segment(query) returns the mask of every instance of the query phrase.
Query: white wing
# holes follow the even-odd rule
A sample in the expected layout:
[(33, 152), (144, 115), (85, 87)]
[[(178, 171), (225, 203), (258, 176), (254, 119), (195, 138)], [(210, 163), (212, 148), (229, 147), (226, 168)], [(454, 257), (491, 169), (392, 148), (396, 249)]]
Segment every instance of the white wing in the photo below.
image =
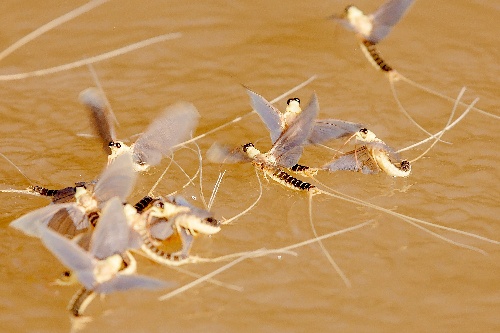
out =
[(128, 290), (133, 288), (150, 289), (152, 290), (157, 289), (170, 287), (174, 286), (174, 283), (164, 281), (139, 275), (119, 275), (114, 278), (108, 281), (102, 283), (97, 286), (94, 290), (98, 293), (106, 294), (117, 291), (123, 291)]
[(133, 166), (132, 155), (127, 152), (120, 155), (104, 170), (96, 184), (94, 190), (95, 195), (100, 203), (105, 202), (113, 197), (117, 196), (124, 202), (133, 189), (138, 174), (134, 172)]
[(309, 104), (295, 119), (291, 125), (283, 132), (269, 152), (269, 154), (274, 155), (278, 164), (278, 165), (289, 168), (297, 163), (302, 153), (302, 146), (310, 135), (312, 128), (314, 124), (314, 120), (317, 116), (319, 112), (319, 106), (316, 94), (313, 93)]
[(384, 4), (374, 13), (371, 16), (373, 27), (371, 32), (369, 36), (366, 36), (368, 40), (374, 43), (377, 43), (387, 36), (390, 31), (395, 24), (400, 20), (415, 0), (390, 0)]
[(148, 128), (145, 133), (141, 135), (134, 145), (134, 154), (136, 154), (140, 161), (153, 166), (159, 164), (163, 156), (171, 154), (173, 147), (185, 141), (189, 138), (191, 132), (196, 128), (199, 118), (199, 114), (193, 104), (185, 102), (179, 102), (167, 108)]
[(247, 88), (247, 92), (250, 97), (251, 101), (252, 107), (259, 115), (262, 120), (270, 132), (272, 142), (275, 143), (281, 134), (285, 126), (285, 121), (282, 113), (268, 102), (266, 99)]

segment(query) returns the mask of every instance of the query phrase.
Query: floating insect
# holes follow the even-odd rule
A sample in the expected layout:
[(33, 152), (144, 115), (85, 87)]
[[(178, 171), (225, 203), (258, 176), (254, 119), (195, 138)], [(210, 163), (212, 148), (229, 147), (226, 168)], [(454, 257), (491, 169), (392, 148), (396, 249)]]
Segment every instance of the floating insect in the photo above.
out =
[[(299, 98), (288, 98), (286, 112), (282, 113), (262, 96), (248, 89), (247, 92), (250, 97), (253, 109), (257, 112), (270, 132), (272, 142), (275, 143), (278, 139), (283, 131), (293, 123), (298, 115), (302, 111)], [(310, 133), (305, 143), (312, 144), (318, 144), (329, 140), (342, 138), (350, 136), (366, 126), (364, 125), (336, 119), (315, 119)]]
[(373, 132), (363, 127), (351, 137), (364, 143), (361, 147), (358, 147), (351, 151), (347, 152), (335, 157), (332, 161), (320, 168), (332, 172), (334, 171), (345, 170), (361, 172), (365, 174), (376, 174), (381, 170), (393, 177), (408, 177), (411, 172), (411, 166), (409, 161), (400, 159), (397, 153), (383, 141), (376, 136)]
[(124, 202), (131, 192), (133, 188), (137, 175), (133, 172), (132, 157), (129, 153), (123, 154), (107, 167), (100, 176), (96, 183), (81, 183), (81, 186), (76, 186), (74, 196), (76, 202), (55, 203), (28, 213), (10, 223), (10, 226), (15, 228), (23, 232), (28, 235), (38, 237), (40, 225), (46, 225), (64, 235), (71, 237), (84, 231), (91, 225), (95, 225), (99, 217), (99, 213), (104, 203), (113, 197), (118, 196)]
[[(303, 150), (303, 145), (309, 136), (313, 126), (314, 120), (319, 112), (319, 107), (316, 94), (313, 94), (310, 103), (303, 111), (299, 113), (295, 120), (282, 131), (269, 152), (265, 153), (261, 153), (252, 143), (248, 143), (242, 146), (241, 149), (231, 150), (216, 144), (212, 145), (207, 154), (208, 159), (213, 162), (220, 163), (227, 163), (250, 162), (267, 176), (281, 184), (291, 189), (298, 190), (306, 190), (316, 194), (316, 187), (310, 183), (304, 182), (292, 176), (282, 169), (287, 168), (295, 169), (298, 171), (306, 171), (308, 167), (301, 166), (297, 164)], [(273, 136), (275, 132), (271, 131)]]
[(116, 139), (111, 114), (107, 109), (106, 104), (103, 98), (95, 88), (90, 88), (83, 91), (80, 95), (81, 102), (89, 109), (96, 131), (104, 145), (108, 145), (111, 151), (107, 161), (110, 162), (120, 155), (127, 151), (131, 152), (134, 162), (134, 171), (146, 171), (151, 166), (159, 164), (163, 156), (171, 154), (175, 146), (188, 139), (190, 134), (196, 127), (200, 115), (192, 103), (180, 102), (175, 104), (167, 108), (147, 129), (133, 144), (129, 146), (123, 142)]
[(375, 45), (388, 35), (392, 28), (402, 17), (415, 0), (390, 0), (380, 7), (375, 13), (366, 15), (359, 9), (355, 6), (351, 5), (346, 8), (344, 14), (340, 16), (334, 15), (330, 17), (342, 24), (346, 28), (355, 32), (361, 42), (361, 48), (369, 61), (377, 68), (385, 72), (389, 72), (393, 70), (380, 56), (375, 47)]
[[(195, 235), (199, 234), (212, 235), (220, 231), (220, 222), (214, 218), (210, 212), (193, 206), (180, 196), (169, 196), (165, 198), (160, 197), (153, 200), (150, 207), (141, 214), (142, 223), (135, 223), (137, 229), (141, 235), (143, 243), (141, 248), (146, 255), (151, 259), (159, 263), (169, 265), (180, 265), (188, 262), (189, 253), (192, 246)], [(175, 233), (181, 238), (182, 248), (179, 252), (168, 253), (159, 248), (160, 242), (169, 238)]]
[(140, 247), (140, 238), (128, 225), (121, 201), (117, 196), (107, 202), (102, 211), (102, 218), (92, 235), (89, 251), (83, 249), (74, 242), (48, 228), (40, 227), (41, 240), (44, 244), (62, 263), (73, 271), (83, 286), (73, 297), (69, 305), (70, 312), (74, 316), (80, 316), (96, 294), (106, 294), (117, 291), (122, 291), (134, 288), (157, 289), (169, 286), (166, 282), (140, 275), (133, 275), (136, 269), (135, 260), (127, 250)]

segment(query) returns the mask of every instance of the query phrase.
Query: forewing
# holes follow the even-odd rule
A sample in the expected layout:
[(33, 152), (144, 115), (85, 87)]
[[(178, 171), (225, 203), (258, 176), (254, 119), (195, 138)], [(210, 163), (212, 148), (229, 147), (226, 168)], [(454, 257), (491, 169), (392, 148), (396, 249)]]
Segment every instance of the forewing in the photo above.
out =
[(171, 154), (173, 147), (189, 139), (191, 133), (196, 128), (199, 118), (199, 114), (193, 104), (185, 102), (179, 102), (167, 108), (148, 128), (145, 133), (141, 135), (134, 145), (134, 153), (139, 157), (140, 161), (153, 166), (159, 164), (163, 156)]
[(270, 132), (271, 139), (273, 143), (278, 139), (282, 132), (285, 126), (285, 121), (282, 113), (278, 109), (273, 106), (265, 99), (260, 95), (254, 92), (247, 88), (247, 92), (250, 97), (251, 101), (252, 107), (259, 115), (261, 119), (264, 123)]
[(288, 126), (278, 139), (272, 148), (268, 153), (275, 156), (278, 165), (285, 167), (291, 167), (297, 163), (302, 153), (302, 149), (301, 147), (309, 137), (314, 124), (314, 120), (317, 116), (319, 112), (319, 106), (316, 94), (314, 92), (308, 106), (296, 117), (294, 122)]
[(106, 201), (117, 195), (123, 203), (132, 191), (138, 174), (134, 171), (133, 166), (132, 155), (127, 152), (120, 155), (109, 165), (107, 167), (101, 175), (95, 186), (94, 191), (97, 200), (101, 203)]
[[(80, 279), (80, 274), (86, 272), (93, 272), (94, 260), (89, 253), (85, 251), (74, 242), (48, 228), (42, 227), (40, 230), (41, 239), (44, 244), (64, 265), (72, 270), (76, 271)], [(92, 275), (86, 277), (82, 279), (85, 281), (79, 280), (87, 287), (91, 286), (93, 281)]]
[(327, 18), (331, 19), (340, 24), (346, 29), (352, 31), (356, 31), (355, 27), (346, 19), (340, 15), (336, 15), (334, 14)]
[(239, 147), (232, 149), (226, 146), (221, 145), (217, 143), (213, 143), (206, 153), (206, 156), (209, 161), (213, 163), (223, 163), (230, 164), (239, 163), (250, 162), (253, 160)]
[(116, 135), (113, 123), (115, 117), (107, 107), (104, 99), (97, 88), (88, 88), (80, 93), (79, 98), (82, 104), (84, 104), (89, 112), (90, 119), (92, 127), (95, 132), (101, 139), (103, 147), (107, 154), (110, 154), (109, 142), (116, 140)]
[(68, 203), (64, 204), (52, 204), (35, 210), (31, 212), (24, 215), (10, 223), (10, 226), (21, 231), (27, 235), (35, 237), (40, 237), (40, 228), (44, 225), (48, 225), (52, 218), (61, 210), (65, 210), (72, 205), (76, 205), (73, 203)]
[(389, 33), (392, 28), (402, 17), (415, 0), (390, 0), (381, 6), (372, 16), (373, 24), (373, 28), (370, 34), (367, 39), (371, 42), (376, 43), (383, 39)]
[(144, 276), (138, 275), (117, 275), (116, 277), (108, 281), (102, 283), (95, 287), (95, 291), (102, 294), (106, 294), (117, 291), (125, 291), (134, 288), (149, 289), (153, 290), (171, 287), (175, 285), (174, 283), (164, 281)]
[(386, 144), (382, 142), (369, 142), (371, 143), (366, 143), (366, 146), (375, 151), (381, 151), (387, 154), (393, 163), (402, 161), (398, 153), (392, 148)]
[(313, 144), (318, 144), (329, 140), (342, 138), (351, 136), (365, 126), (361, 124), (351, 122), (333, 119), (322, 119), (320, 120), (316, 120), (310, 135), (308, 139), (308, 143)]
[(161, 219), (152, 224), (151, 224), (149, 228), (149, 232), (152, 238), (159, 240), (164, 240), (170, 237), (173, 233), (172, 222), (165, 219)]
[(337, 171), (360, 171), (366, 174), (375, 174), (379, 172), (379, 168), (377, 164), (373, 159), (370, 154), (366, 146), (362, 146), (352, 151), (348, 152), (341, 156), (340, 156), (329, 163), (323, 166), (322, 169), (332, 172)]
[(95, 229), (91, 240), (90, 251), (95, 258), (104, 259), (115, 254), (120, 254), (126, 251), (129, 246), (129, 239), (130, 231), (122, 204), (118, 197), (114, 197), (106, 203), (103, 209), (97, 225)]

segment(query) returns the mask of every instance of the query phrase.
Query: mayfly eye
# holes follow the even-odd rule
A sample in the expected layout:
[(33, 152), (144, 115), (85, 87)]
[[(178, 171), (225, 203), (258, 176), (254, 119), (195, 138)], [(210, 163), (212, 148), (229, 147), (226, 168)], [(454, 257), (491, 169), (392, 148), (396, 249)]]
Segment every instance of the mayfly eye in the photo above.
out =
[(164, 203), (160, 201), (159, 201), (155, 203), (155, 207), (162, 209), (164, 208)]
[(109, 142), (108, 146), (111, 147), (112, 147), (116, 144), (112, 141), (110, 142)]
[(364, 134), (368, 134), (368, 129), (367, 128), (363, 128), (359, 130), (360, 132)]
[(292, 99), (300, 104), (300, 99), (298, 98), (294, 98)]
[(116, 148), (121, 148), (121, 144), (119, 143), (115, 143)]
[(63, 276), (68, 277), (72, 274), (68, 271), (65, 271), (63, 274)]
[(249, 147), (253, 147), (255, 146), (251, 143), (246, 143), (248, 144), (243, 145), (243, 147), (242, 147), (244, 152), (245, 152), (247, 151)]

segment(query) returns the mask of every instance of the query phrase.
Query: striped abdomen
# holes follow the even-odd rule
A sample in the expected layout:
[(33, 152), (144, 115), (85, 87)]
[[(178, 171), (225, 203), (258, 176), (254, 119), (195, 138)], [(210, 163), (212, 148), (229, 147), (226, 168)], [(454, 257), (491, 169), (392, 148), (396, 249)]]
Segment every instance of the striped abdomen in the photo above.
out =
[(95, 297), (95, 293), (91, 290), (89, 290), (84, 287), (82, 287), (75, 293), (70, 302), (68, 306), (68, 310), (70, 311), (73, 316), (77, 317), (82, 315), (84, 310), (93, 299)]
[(33, 186), (32, 189), (35, 192), (43, 196), (52, 196), (56, 195), (59, 190), (53, 190), (49, 189), (39, 186)]
[(278, 168), (274, 169), (263, 167), (263, 171), (273, 179), (283, 185), (291, 189), (300, 191), (304, 190), (308, 191), (315, 188), (315, 186), (309, 183), (300, 180), (290, 175), (284, 171)]
[(155, 199), (149, 196), (145, 196), (138, 202), (134, 205), (134, 207), (137, 211), (137, 213), (142, 213), (145, 209), (149, 207), (154, 200)]
[(392, 71), (393, 70), (381, 57), (376, 49), (375, 45), (371, 42), (366, 40), (362, 40), (361, 45), (361, 47), (365, 55), (372, 64), (377, 68), (383, 71), (388, 72)]
[(140, 230), (139, 233), (140, 233), (143, 244), (141, 248), (146, 255), (152, 260), (161, 264), (173, 266), (183, 265), (187, 260), (188, 257), (182, 254), (168, 253), (158, 248), (152, 241), (147, 231), (148, 230)]

